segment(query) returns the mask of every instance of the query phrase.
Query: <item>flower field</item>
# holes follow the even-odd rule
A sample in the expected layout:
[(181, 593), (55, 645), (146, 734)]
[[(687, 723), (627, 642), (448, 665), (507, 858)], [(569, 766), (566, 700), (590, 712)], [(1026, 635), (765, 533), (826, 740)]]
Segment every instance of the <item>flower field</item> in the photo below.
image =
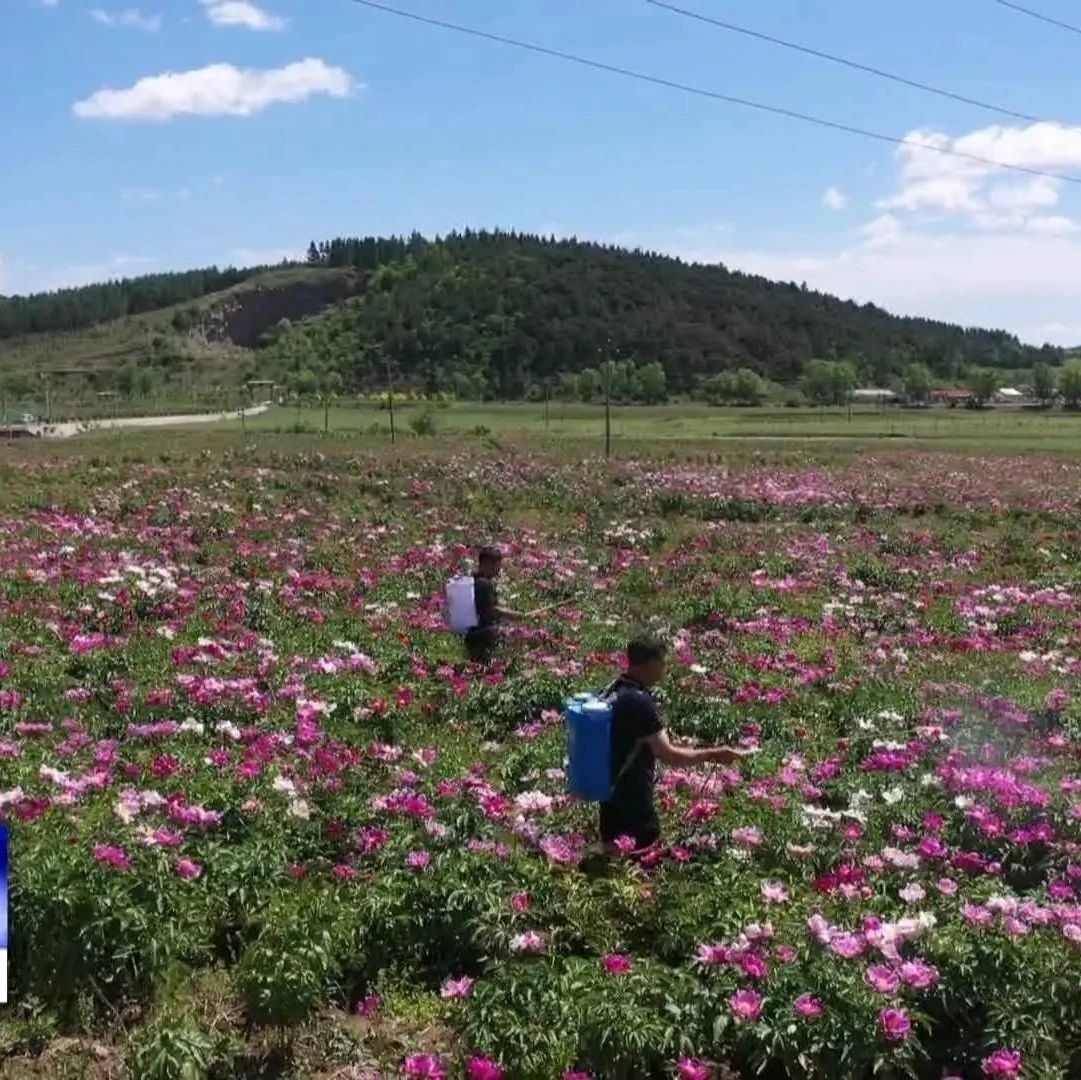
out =
[[(49, 458), (35, 448), (0, 460), (0, 808), (11, 846), (11, 1002), (0, 1023), (4, 1076), (603, 1078), (608, 1077), (1081, 1077), (1081, 594), (1081, 465), (1064, 460), (934, 454), (672, 453), (607, 464), (530, 449), (443, 449), (418, 442), (394, 456), (299, 440), (201, 450), (195, 440)], [(742, 767), (660, 774), (665, 847), (640, 865), (596, 857), (594, 810), (564, 796), (561, 700), (612, 679), (627, 633), (644, 625), (671, 639), (674, 661), (659, 700), (674, 735), (760, 748)], [(488, 672), (469, 669), (442, 625), (442, 587), (482, 540), (507, 546), (506, 600), (521, 610), (569, 600), (546, 624), (518, 631), (504, 658)]]

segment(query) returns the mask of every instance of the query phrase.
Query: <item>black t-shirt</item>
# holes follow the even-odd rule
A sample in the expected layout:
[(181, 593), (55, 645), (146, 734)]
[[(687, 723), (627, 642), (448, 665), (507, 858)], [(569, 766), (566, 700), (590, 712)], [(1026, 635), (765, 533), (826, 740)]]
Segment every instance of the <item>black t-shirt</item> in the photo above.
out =
[[(664, 726), (652, 695), (647, 689), (627, 676), (623, 676), (610, 687), (606, 696), (612, 699), (611, 734), (611, 766), (615, 789), (609, 803), (620, 810), (624, 817), (633, 820), (648, 819), (653, 816), (653, 790), (655, 774), (655, 761), (653, 751), (643, 740), (662, 731)], [(625, 766), (630, 754), (635, 754), (633, 762)]]
[(474, 577), (474, 600), (477, 617), (477, 629), (485, 629), (498, 624), (498, 616), (496, 612), (498, 605), (498, 599), (496, 587), (493, 580), (477, 574)]

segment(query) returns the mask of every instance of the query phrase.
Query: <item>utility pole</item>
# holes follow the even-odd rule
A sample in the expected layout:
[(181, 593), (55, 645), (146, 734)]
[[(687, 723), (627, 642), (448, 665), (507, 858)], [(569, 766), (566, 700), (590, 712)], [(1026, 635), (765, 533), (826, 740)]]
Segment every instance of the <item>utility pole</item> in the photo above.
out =
[(606, 375), (605, 382), (605, 453), (606, 459), (610, 458), (611, 448), (611, 378), (612, 374), (611, 353), (611, 342), (609, 338), (606, 343), (607, 351), (605, 366)]
[(549, 415), (550, 411), (549, 407), (550, 399), (550, 380), (546, 378), (544, 384), (545, 399), (544, 400), (544, 420), (546, 433), (549, 429)]
[(389, 413), (391, 444), (395, 446), (396, 438), (394, 403), (394, 389), (392, 375), (391, 362), (389, 356), (385, 356), (387, 379), (388, 409)]

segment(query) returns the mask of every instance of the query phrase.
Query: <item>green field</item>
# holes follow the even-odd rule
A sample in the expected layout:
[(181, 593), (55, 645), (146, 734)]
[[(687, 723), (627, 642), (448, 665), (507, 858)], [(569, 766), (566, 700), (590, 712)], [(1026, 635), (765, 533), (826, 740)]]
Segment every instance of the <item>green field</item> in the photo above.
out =
[[(614, 452), (621, 444), (673, 440), (775, 440), (859, 442), (904, 441), (942, 447), (1071, 453), (1081, 445), (1081, 417), (1070, 414), (1015, 410), (787, 409), (720, 409), (691, 404), (656, 407), (613, 407), (610, 421)], [(516, 405), (459, 404), (430, 410), (437, 438), (472, 437), (489, 433), (499, 436), (563, 437), (592, 442), (603, 452), (605, 427), (604, 410), (601, 406), (550, 404), (546, 421), (544, 403)], [(248, 431), (256, 432), (329, 431), (334, 434), (354, 433), (389, 438), (389, 415), (384, 408), (369, 406), (324, 409), (280, 407), (244, 422)], [(401, 438), (415, 438), (410, 425), (429, 409), (425, 405), (395, 407), (396, 430)], [(242, 428), (239, 421), (224, 427)]]
[[(695, 403), (655, 407), (614, 406), (611, 413), (612, 455), (639, 452), (650, 444), (673, 445), (731, 443), (736, 442), (808, 445), (833, 444), (855, 450), (862, 446), (908, 446), (928, 449), (1073, 454), (1081, 447), (1081, 415), (1020, 409), (924, 409), (713, 408)], [(394, 411), (397, 442), (460, 442), (465, 447), (483, 439), (576, 442), (586, 456), (602, 455), (606, 446), (604, 406), (551, 402), (546, 413), (544, 404), (398, 404)], [(92, 431), (77, 436), (76, 444), (106, 440), (176, 439), (189, 447), (193, 441), (226, 441), (238, 435), (331, 437), (353, 439), (374, 445), (390, 442), (390, 417), (385, 407), (368, 403), (330, 407), (275, 406), (259, 416), (168, 428)], [(190, 400), (163, 399), (150, 406), (126, 413), (131, 416), (174, 415), (199, 411)], [(427, 414), (435, 429), (419, 437), (414, 426)], [(90, 414), (108, 418), (112, 411), (107, 407)], [(201, 406), (221, 410), (225, 402)], [(60, 443), (48, 441), (46, 447), (56, 448)]]

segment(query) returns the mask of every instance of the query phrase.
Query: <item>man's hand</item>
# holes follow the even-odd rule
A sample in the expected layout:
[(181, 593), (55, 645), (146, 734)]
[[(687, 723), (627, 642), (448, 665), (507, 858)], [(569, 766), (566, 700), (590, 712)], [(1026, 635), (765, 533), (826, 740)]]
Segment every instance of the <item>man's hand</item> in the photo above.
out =
[(719, 747), (711, 752), (711, 759), (714, 763), (724, 765), (733, 765), (746, 758), (751, 756), (757, 752), (753, 750), (747, 750), (731, 747)]

